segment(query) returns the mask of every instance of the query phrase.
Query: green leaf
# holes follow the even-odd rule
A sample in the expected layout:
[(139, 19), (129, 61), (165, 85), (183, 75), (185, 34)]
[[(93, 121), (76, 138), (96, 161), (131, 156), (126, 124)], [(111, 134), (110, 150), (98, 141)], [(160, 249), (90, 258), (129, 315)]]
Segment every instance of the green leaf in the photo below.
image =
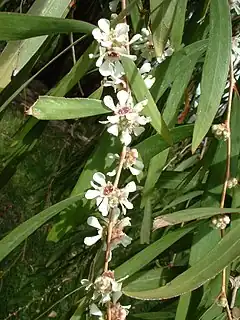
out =
[(76, 310), (70, 319), (71, 320), (81, 320), (82, 318), (83, 313), (86, 311), (87, 298), (85, 297), (83, 297), (80, 301), (80, 302)]
[(36, 215), (21, 224), (12, 231), (5, 237), (0, 241), (0, 262), (13, 250), (22, 242), (35, 231), (45, 223), (56, 215), (62, 210), (70, 205), (75, 203), (81, 199), (83, 195), (77, 195), (79, 196), (72, 197), (64, 200), (48, 208)]
[(135, 96), (138, 102), (147, 99), (149, 103), (144, 108), (143, 113), (151, 118), (151, 124), (155, 129), (168, 143), (172, 143), (171, 137), (167, 127), (161, 116), (153, 99), (152, 96), (146, 86), (143, 79), (136, 66), (134, 62), (128, 58), (122, 58), (122, 62), (128, 81)]
[(211, 207), (201, 207), (199, 208), (191, 208), (164, 215), (160, 215), (160, 216), (155, 218), (156, 227), (153, 229), (156, 229), (185, 222), (191, 221), (197, 219), (204, 219), (218, 214), (239, 213), (240, 209)]
[[(150, 161), (153, 157), (169, 147), (169, 144), (165, 141), (157, 134), (150, 137), (141, 142), (135, 146), (139, 152), (143, 160), (145, 166), (148, 166)], [(174, 144), (179, 142), (187, 138), (192, 136), (193, 129), (193, 125), (186, 125), (174, 128), (170, 131), (172, 139)]]
[[(172, 56), (168, 65), (167, 60), (162, 63), (157, 68), (154, 75), (156, 79), (154, 84), (151, 89), (151, 92), (155, 101), (158, 101), (164, 93), (168, 87), (172, 84), (174, 80), (180, 78), (183, 73), (187, 72), (188, 68), (189, 59), (190, 59), (197, 54), (199, 54), (199, 57), (206, 51), (208, 40), (200, 40), (185, 47), (172, 55)], [(164, 64), (166, 69), (163, 79), (162, 76), (162, 64)]]
[(163, 1), (165, 0), (150, 0), (151, 21), (153, 37), (153, 41), (156, 54), (157, 57), (161, 57), (168, 39), (168, 37), (170, 33), (175, 12), (177, 1), (178, 0)]
[[(135, 33), (137, 33), (138, 30), (140, 30), (141, 23), (142, 19), (141, 20), (140, 10), (143, 10), (143, 5), (141, 0), (137, 1), (131, 10), (131, 20), (134, 32)], [(130, 2), (131, 4), (132, 0)]]
[[(12, 75), (14, 70), (20, 71), (29, 61), (39, 49), (44, 42), (47, 38), (47, 36), (43, 36), (21, 41), (16, 41), (8, 43), (4, 49), (0, 56), (0, 88), (4, 88), (11, 80)], [(60, 1), (50, 0), (42, 1), (44, 0), (36, 0), (26, 14), (31, 15), (41, 16), (58, 17), (62, 17), (67, 10), (69, 4), (69, 0), (64, 0)]]
[(162, 212), (172, 207), (174, 207), (183, 202), (189, 201), (190, 200), (203, 194), (203, 191), (201, 190), (199, 191), (193, 191), (183, 195), (177, 198), (170, 203), (161, 210), (161, 212)]
[(151, 244), (146, 248), (141, 251), (124, 263), (115, 269), (115, 275), (116, 279), (124, 278), (124, 277), (133, 275), (133, 274), (141, 269), (174, 243), (193, 230), (198, 226), (194, 223), (185, 227), (169, 233), (158, 240)]
[(209, 42), (203, 69), (203, 73), (201, 83), (201, 92), (200, 99), (197, 111), (197, 117), (194, 129), (192, 147), (193, 153), (195, 151), (210, 128), (219, 106), (226, 83), (230, 58), (231, 48), (231, 25), (229, 9), (229, 5), (227, 0), (212, 0), (210, 6), (210, 21)]
[(152, 222), (152, 211), (151, 198), (150, 196), (146, 198), (144, 205), (144, 213), (142, 222), (141, 226), (140, 237), (140, 242), (141, 244), (148, 243), (150, 242), (150, 238)]
[(101, 100), (92, 99), (86, 98), (68, 98), (49, 96), (40, 96), (33, 106), (29, 109), (28, 114), (33, 116), (41, 120), (61, 120), (81, 118), (86, 117), (108, 113), (110, 112), (109, 109), (105, 108)]
[(210, 279), (214, 277), (240, 255), (240, 245), (239, 228), (235, 227), (227, 233), (218, 243), (214, 248), (199, 261), (183, 273), (166, 285), (155, 290), (151, 290), (138, 292), (128, 292), (123, 290), (124, 294), (139, 299), (155, 300), (156, 299), (165, 299), (175, 297), (193, 290), (197, 288), (203, 284)]
[(67, 19), (47, 17), (34, 16), (23, 14), (13, 13), (9, 13), (0, 12), (0, 40), (19, 40), (46, 35), (49, 35), (59, 33), (67, 33), (71, 32), (84, 33), (90, 34), (95, 26), (89, 23), (83, 21), (79, 21), (71, 19)]
[(148, 197), (152, 192), (161, 174), (168, 157), (169, 152), (169, 148), (161, 152), (153, 157), (150, 161), (149, 168), (147, 174), (147, 176), (143, 190), (143, 194), (142, 203), (143, 205), (145, 201), (145, 197)]
[(185, 17), (187, 5), (188, 0), (178, 0), (177, 2), (175, 15), (174, 18), (170, 35), (170, 39), (172, 47), (176, 50), (176, 51), (180, 49), (182, 41), (183, 31), (184, 29)]
[(144, 319), (148, 320), (155, 319), (163, 320), (174, 319), (174, 312), (161, 311), (159, 312), (153, 312), (145, 313), (135, 314), (131, 314), (131, 316), (136, 317), (138, 319)]
[(181, 295), (179, 301), (176, 313), (175, 320), (178, 320), (187, 319), (188, 309), (191, 297), (191, 293), (188, 293)]

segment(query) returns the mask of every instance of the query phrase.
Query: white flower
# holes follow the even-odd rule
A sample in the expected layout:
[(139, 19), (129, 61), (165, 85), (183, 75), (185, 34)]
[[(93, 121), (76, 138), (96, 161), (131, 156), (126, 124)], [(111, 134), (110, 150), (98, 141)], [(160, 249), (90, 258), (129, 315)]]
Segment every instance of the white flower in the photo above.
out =
[(110, 209), (117, 208), (120, 203), (124, 214), (126, 213), (126, 209), (132, 209), (133, 207), (132, 203), (127, 200), (128, 196), (130, 192), (136, 191), (136, 185), (133, 181), (127, 184), (126, 187), (121, 189), (115, 188), (111, 182), (106, 182), (105, 176), (102, 172), (98, 172), (93, 175), (93, 181), (91, 181), (91, 184), (94, 189), (89, 189), (85, 194), (86, 199), (96, 199), (96, 203), (100, 212), (101, 212), (103, 216), (107, 216)]
[(103, 86), (105, 87), (109, 87), (109, 86), (113, 87), (113, 88), (115, 92), (121, 89), (125, 89), (127, 88), (127, 84), (126, 83), (123, 79), (124, 78), (119, 78), (114, 75), (111, 74), (110, 76), (104, 78), (102, 82)]
[(150, 61), (155, 57), (155, 52), (153, 43), (153, 39), (152, 34), (148, 29), (144, 28), (142, 28), (140, 37), (136, 40), (134, 45), (132, 47), (134, 50), (139, 51), (141, 52), (141, 56)]
[[(144, 163), (143, 165), (142, 161), (138, 160), (138, 151), (135, 149), (130, 149), (128, 146), (127, 148), (125, 158), (123, 164), (123, 168), (125, 169), (129, 169), (132, 174), (135, 175), (139, 175), (142, 171), (144, 167)], [(117, 154), (109, 154), (108, 157), (112, 159), (120, 159), (120, 156)], [(115, 169), (112, 171), (107, 173), (108, 176), (115, 176), (116, 174), (116, 169)]]
[(110, 208), (110, 200), (114, 193), (115, 189), (111, 182), (106, 182), (104, 173), (98, 172), (93, 175), (93, 181), (91, 181), (91, 184), (94, 189), (95, 190), (89, 189), (85, 194), (86, 199), (96, 199), (96, 203), (100, 212), (101, 212), (103, 216), (107, 216), (108, 212)]
[(107, 130), (110, 133), (115, 136), (119, 136), (120, 134), (120, 139), (122, 143), (126, 145), (126, 146), (130, 144), (132, 139), (131, 135), (139, 136), (144, 130), (143, 126), (150, 122), (150, 118), (148, 117), (141, 116), (140, 113), (143, 109), (146, 104), (147, 106), (147, 100), (142, 101), (138, 103), (134, 106), (131, 95), (124, 90), (122, 90), (117, 93), (117, 97), (119, 102), (115, 107), (113, 100), (111, 96), (105, 96), (103, 100), (105, 105), (109, 108), (114, 111), (114, 116), (108, 116), (107, 121), (103, 121), (100, 123), (109, 123), (110, 125)]
[(104, 47), (108, 48), (126, 46), (128, 43), (128, 38), (129, 26), (125, 23), (121, 23), (117, 24), (115, 28), (111, 28), (110, 25), (110, 21), (106, 19), (100, 19), (98, 22), (98, 28), (95, 28), (92, 32), (93, 37), (97, 40), (102, 47)]
[(84, 243), (88, 246), (90, 246), (94, 244), (102, 238), (103, 232), (103, 228), (96, 217), (92, 216), (90, 216), (87, 220), (88, 225), (89, 225), (97, 229), (98, 231), (98, 235), (90, 237), (85, 237), (84, 239)]
[(150, 89), (154, 83), (155, 81), (155, 77), (152, 77), (154, 76), (148, 74), (151, 70), (151, 64), (149, 62), (145, 62), (139, 70), (140, 74), (141, 74), (147, 88)]
[(94, 291), (92, 299), (95, 300), (100, 296), (101, 296), (101, 303), (105, 303), (111, 300), (111, 297), (115, 292), (119, 297), (121, 294), (122, 283), (116, 281), (114, 277), (114, 272), (110, 271), (109, 271), (102, 273), (102, 276), (97, 277), (94, 283)]

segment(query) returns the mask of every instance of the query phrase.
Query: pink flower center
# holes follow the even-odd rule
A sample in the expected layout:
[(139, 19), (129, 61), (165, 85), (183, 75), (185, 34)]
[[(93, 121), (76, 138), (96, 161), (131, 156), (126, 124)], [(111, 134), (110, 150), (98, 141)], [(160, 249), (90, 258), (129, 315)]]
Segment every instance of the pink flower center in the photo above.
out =
[(112, 184), (107, 185), (105, 188), (104, 186), (103, 192), (104, 196), (108, 196), (109, 195), (113, 192), (114, 188)]
[(130, 107), (126, 106), (124, 106), (124, 107), (118, 110), (118, 114), (120, 115), (124, 115), (128, 113), (130, 113), (131, 109)]

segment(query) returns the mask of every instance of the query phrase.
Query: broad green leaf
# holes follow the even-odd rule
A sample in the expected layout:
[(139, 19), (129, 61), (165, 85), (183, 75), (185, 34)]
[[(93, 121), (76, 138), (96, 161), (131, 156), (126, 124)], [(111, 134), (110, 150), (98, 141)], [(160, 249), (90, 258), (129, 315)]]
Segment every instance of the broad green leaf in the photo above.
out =
[(133, 274), (141, 269), (154, 259), (161, 253), (169, 247), (188, 233), (194, 230), (198, 225), (194, 223), (176, 231), (170, 232), (138, 253), (127, 261), (115, 269), (115, 275), (116, 279), (124, 278), (124, 277), (133, 275)]
[(155, 228), (153, 229), (156, 229), (185, 222), (191, 221), (197, 219), (204, 219), (218, 214), (239, 213), (240, 209), (211, 207), (202, 207), (198, 208), (191, 208), (164, 215), (161, 215), (155, 218), (157, 220), (154, 222)]
[[(148, 166), (150, 161), (153, 157), (169, 147), (168, 143), (161, 138), (158, 134), (156, 134), (146, 139), (135, 146), (141, 155), (142, 158), (145, 166)], [(188, 137), (192, 136), (193, 129), (193, 125), (186, 125), (174, 128), (170, 131), (172, 139), (174, 144), (179, 142)]]
[(138, 102), (142, 101), (146, 99), (148, 100), (148, 104), (144, 108), (143, 113), (151, 118), (151, 124), (155, 129), (168, 143), (172, 142), (168, 129), (159, 112), (150, 92), (148, 90), (143, 79), (136, 66), (134, 62), (128, 58), (122, 58), (122, 62), (128, 81), (133, 92)]
[(210, 252), (205, 255), (202, 259), (195, 264), (186, 271), (177, 277), (165, 286), (159, 288), (155, 290), (151, 290), (139, 292), (128, 292), (123, 290), (124, 294), (134, 298), (151, 300), (160, 299), (165, 299), (175, 297), (193, 290), (197, 288), (203, 284), (210, 279), (213, 278), (234, 260), (240, 256), (240, 245), (239, 228), (235, 227), (227, 233)]
[(176, 50), (176, 51), (180, 49), (182, 41), (183, 31), (184, 29), (185, 17), (187, 5), (188, 0), (178, 0), (177, 2), (175, 15), (174, 18), (170, 35), (170, 39), (172, 47)]
[(158, 101), (164, 93), (168, 87), (172, 84), (175, 79), (180, 78), (183, 73), (187, 72), (188, 68), (189, 59), (199, 53), (199, 57), (206, 51), (208, 40), (200, 40), (185, 47), (172, 55), (172, 56), (168, 65), (164, 60), (163, 64), (165, 64), (167, 69), (165, 72), (163, 79), (162, 76), (162, 68), (161, 63), (157, 68), (155, 72), (156, 81), (155, 82), (151, 89), (151, 92), (155, 101)]
[(168, 39), (171, 29), (175, 12), (177, 1), (178, 0), (171, 0), (167, 1), (161, 0), (150, 0), (150, 9), (151, 13), (150, 14), (151, 22), (153, 37), (153, 41), (156, 54), (157, 57), (161, 57)]
[[(135, 33), (140, 30), (142, 19), (141, 20), (140, 10), (144, 9), (143, 8), (143, 5), (141, 0), (140, 0), (138, 1), (137, 1), (131, 10), (131, 15), (130, 13), (131, 19), (131, 20), (134, 32)], [(132, 0), (130, 2), (131, 4)]]
[(85, 297), (83, 297), (80, 301), (78, 306), (76, 310), (70, 319), (71, 320), (81, 320), (82, 318), (83, 313), (86, 311), (87, 298)]
[(190, 293), (187, 293), (180, 296), (178, 305), (176, 313), (175, 320), (180, 320), (185, 319), (187, 318), (189, 303), (190, 303), (191, 295)]
[(132, 317), (136, 317), (138, 319), (144, 319), (149, 320), (153, 319), (162, 320), (174, 319), (174, 312), (160, 311), (158, 312), (141, 313), (139, 314), (131, 314)]
[(212, 0), (210, 4), (210, 21), (209, 42), (203, 69), (201, 84), (201, 92), (200, 99), (197, 111), (197, 117), (194, 129), (192, 147), (194, 153), (210, 128), (219, 106), (220, 102), (226, 83), (229, 65), (231, 49), (231, 25), (229, 9), (229, 5), (227, 0)]
[(54, 18), (50, 17), (26, 15), (27, 14), (9, 13), (0, 12), (0, 40), (19, 40), (46, 35), (49, 35), (59, 33), (67, 33), (71, 32), (84, 33), (90, 34), (95, 26), (87, 22), (70, 19)]
[(105, 109), (103, 102), (100, 100), (85, 98), (69, 98), (49, 96), (40, 96), (33, 106), (29, 109), (28, 114), (33, 116), (40, 120), (60, 120), (81, 118), (86, 117), (108, 113), (109, 111), (106, 107)]
[(151, 198), (150, 196), (145, 199), (144, 208), (143, 220), (142, 221), (140, 235), (140, 242), (141, 244), (148, 243), (150, 242), (150, 238), (152, 222), (152, 209)]
[(152, 192), (161, 174), (168, 157), (169, 151), (169, 149), (166, 149), (156, 155), (150, 160), (147, 176), (143, 190), (142, 206), (145, 202), (145, 197), (148, 197)]
[(175, 125), (179, 111), (180, 103), (183, 97), (184, 97), (185, 89), (187, 88), (196, 64), (198, 60), (201, 53), (200, 52), (196, 52), (186, 57), (189, 58), (181, 63), (187, 63), (186, 66), (187, 66), (183, 71), (182, 69), (181, 75), (180, 75), (175, 78), (171, 87), (171, 90), (169, 94), (163, 114), (163, 118), (169, 127), (171, 127)]
[[(10, 42), (7, 44), (0, 56), (0, 88), (4, 88), (11, 80), (12, 75), (14, 70), (20, 71), (34, 55), (45, 41), (47, 39), (47, 35), (26, 40)], [(54, 0), (36, 0), (26, 14), (40, 16), (59, 17), (63, 17), (64, 13), (68, 7), (69, 3), (69, 0), (56, 1)]]
[(64, 200), (48, 208), (36, 215), (21, 224), (12, 231), (5, 237), (0, 241), (0, 262), (13, 250), (35, 231), (45, 223), (56, 215), (62, 210), (70, 205), (75, 203), (81, 199), (83, 195), (77, 195), (79, 196), (72, 197)]
[(174, 207), (183, 202), (189, 201), (190, 200), (203, 194), (203, 191), (201, 190), (199, 191), (193, 191), (183, 195), (177, 198), (170, 203), (161, 210), (161, 212), (162, 212), (172, 207)]

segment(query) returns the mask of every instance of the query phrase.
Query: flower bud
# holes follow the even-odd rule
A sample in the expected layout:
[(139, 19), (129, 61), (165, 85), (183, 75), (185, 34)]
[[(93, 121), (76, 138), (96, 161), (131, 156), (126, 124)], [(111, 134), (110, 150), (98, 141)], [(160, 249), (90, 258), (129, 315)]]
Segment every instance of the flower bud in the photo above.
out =
[(225, 215), (219, 215), (221, 216), (217, 216), (213, 217), (211, 221), (212, 225), (214, 228), (223, 230), (224, 229), (229, 225), (231, 221), (229, 216)]
[(223, 124), (216, 124), (212, 125), (212, 132), (215, 137), (216, 138), (220, 140), (226, 141), (229, 138), (230, 134), (229, 130), (226, 125), (227, 124), (221, 123)]
[(229, 189), (231, 189), (237, 186), (238, 184), (238, 179), (234, 177), (235, 178), (230, 178), (227, 183), (228, 190)]

